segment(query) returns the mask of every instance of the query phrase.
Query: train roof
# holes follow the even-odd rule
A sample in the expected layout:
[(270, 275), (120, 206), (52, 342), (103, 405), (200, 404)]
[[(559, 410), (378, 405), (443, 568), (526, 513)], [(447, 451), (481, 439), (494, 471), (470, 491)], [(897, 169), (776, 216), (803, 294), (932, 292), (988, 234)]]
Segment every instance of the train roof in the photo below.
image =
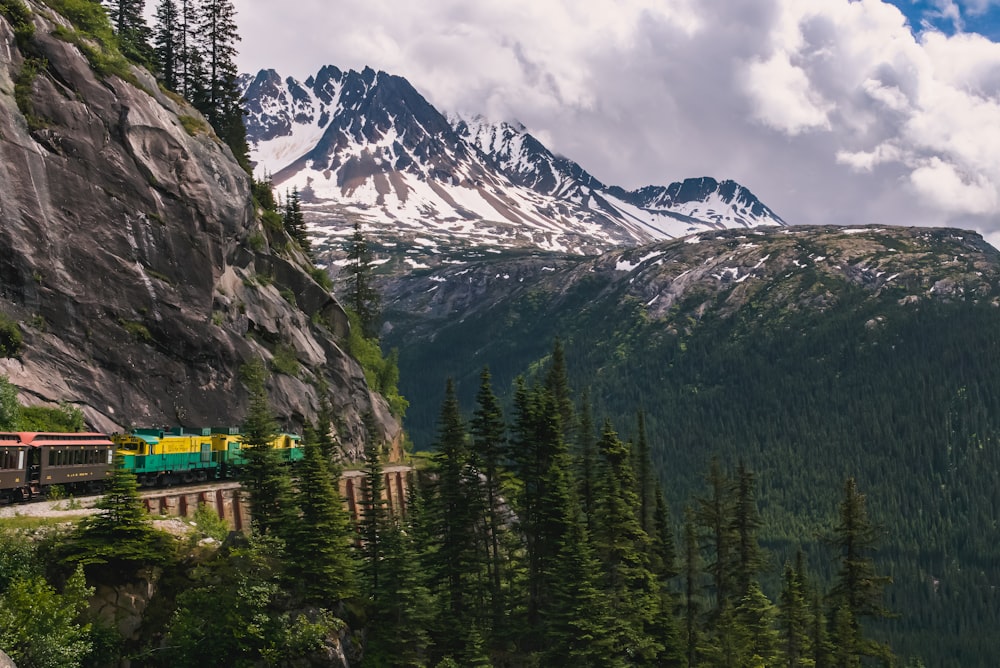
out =
[(49, 432), (17, 432), (20, 442), (26, 445), (38, 447), (45, 446), (70, 446), (91, 445), (114, 446), (107, 434), (90, 432), (69, 433)]

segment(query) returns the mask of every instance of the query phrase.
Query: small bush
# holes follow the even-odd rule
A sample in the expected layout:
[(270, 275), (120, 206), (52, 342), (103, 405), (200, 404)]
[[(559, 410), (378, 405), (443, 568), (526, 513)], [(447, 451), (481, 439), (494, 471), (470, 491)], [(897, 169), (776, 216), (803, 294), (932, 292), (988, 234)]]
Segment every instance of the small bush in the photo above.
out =
[(226, 521), (218, 515), (216, 511), (205, 503), (200, 503), (194, 513), (193, 518), (199, 531), (205, 535), (220, 542), (224, 541), (229, 532), (229, 527)]
[(265, 240), (263, 236), (255, 233), (251, 235), (248, 239), (248, 243), (251, 248), (256, 252), (262, 252), (265, 247)]
[(0, 312), (0, 356), (8, 358), (16, 356), (22, 350), (23, 341), (20, 329), (17, 323), (4, 314)]
[(259, 180), (253, 177), (251, 186), (253, 198), (264, 211), (277, 211), (278, 205), (274, 195), (271, 181), (268, 179)]
[(179, 118), (182, 126), (189, 135), (193, 137), (199, 134), (207, 134), (209, 131), (209, 125), (201, 118), (188, 115), (180, 115)]
[(34, 81), (40, 72), (44, 71), (48, 66), (48, 61), (42, 58), (28, 57), (24, 61), (15, 82), (14, 91), (15, 101), (20, 112), (25, 118), (30, 129), (35, 130), (46, 126), (46, 122), (35, 114), (31, 98)]
[(120, 319), (119, 324), (134, 338), (139, 341), (148, 342), (152, 340), (152, 336), (147, 327), (140, 322)]
[(309, 272), (310, 276), (321, 286), (327, 291), (331, 291), (333, 288), (333, 282), (326, 270), (318, 267), (310, 267)]
[(18, 45), (22, 50), (26, 48), (34, 34), (34, 25), (31, 19), (31, 10), (20, 0), (0, 0), (0, 14), (7, 18), (14, 30), (15, 38)]
[(77, 46), (87, 58), (95, 72), (102, 76), (116, 75), (135, 84), (128, 60), (121, 53), (118, 42), (104, 9), (100, 3), (89, 0), (46, 0), (47, 4), (70, 21), (76, 30), (57, 28), (52, 34), (58, 38)]
[(361, 364), (368, 385), (385, 397), (393, 415), (403, 418), (410, 403), (398, 392), (398, 352), (394, 349), (387, 357), (383, 355), (378, 339), (364, 337), (358, 316), (353, 311), (347, 310), (351, 325), (348, 343), (348, 351)]
[(27, 431), (79, 432), (83, 430), (85, 423), (82, 411), (76, 406), (64, 402), (58, 407), (34, 406), (23, 407), (21, 411), (20, 429)]
[(262, 213), (262, 221), (266, 229), (271, 232), (277, 234), (283, 231), (283, 225), (282, 216), (275, 211), (265, 209)]
[(271, 365), (275, 372), (293, 377), (297, 377), (301, 367), (295, 350), (292, 346), (285, 344), (279, 344), (276, 349)]

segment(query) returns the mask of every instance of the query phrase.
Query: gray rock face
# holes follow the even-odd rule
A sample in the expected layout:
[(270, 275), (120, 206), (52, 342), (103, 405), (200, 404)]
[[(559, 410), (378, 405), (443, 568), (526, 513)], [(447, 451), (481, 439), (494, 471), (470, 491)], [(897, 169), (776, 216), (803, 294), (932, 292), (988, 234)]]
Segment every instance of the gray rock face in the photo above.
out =
[[(230, 425), (243, 421), (247, 397), (239, 375), (240, 366), (257, 357), (272, 362), (276, 353), (286, 362), (269, 384), (273, 407), (286, 428), (294, 429), (315, 417), (319, 403), (315, 386), (328, 386), (343, 443), (356, 443), (363, 433), (360, 415), (373, 410), (388, 440), (397, 441), (401, 430), (382, 399), (368, 389), (361, 369), (339, 346), (349, 328), (342, 307), (308, 274), (306, 261), (283, 236), (263, 229), (252, 207), (249, 179), (198, 112), (172, 94), (165, 94), (146, 71), (133, 68), (128, 82), (116, 76), (98, 77), (79, 48), (52, 35), (60, 19), (48, 8), (28, 1), (35, 27), (30, 52), (47, 63), (33, 78), (25, 76), (27, 56), (17, 44), (10, 21), (0, 15), (0, 310), (19, 323), (25, 344), (17, 359), (0, 359), (0, 374), (6, 374), (28, 404), (66, 402), (81, 407), (90, 426), (109, 432), (134, 425)], [(15, 96), (15, 82), (29, 94)]]

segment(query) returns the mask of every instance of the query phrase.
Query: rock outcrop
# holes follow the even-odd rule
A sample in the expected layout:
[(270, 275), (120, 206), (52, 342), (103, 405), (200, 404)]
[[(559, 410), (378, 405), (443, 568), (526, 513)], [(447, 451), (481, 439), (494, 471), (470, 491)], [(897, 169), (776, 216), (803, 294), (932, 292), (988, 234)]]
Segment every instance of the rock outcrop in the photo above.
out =
[(98, 75), (77, 43), (88, 43), (69, 22), (38, 2), (26, 2), (34, 28), (32, 36), (16, 38), (14, 20), (0, 14), (0, 311), (19, 324), (24, 344), (15, 359), (0, 359), (0, 369), (20, 390), (22, 401), (29, 404), (67, 402), (81, 408), (90, 427), (108, 432), (134, 425), (227, 425), (242, 422), (248, 397), (240, 379), (240, 366), (258, 357), (275, 368), (269, 387), (273, 407), (286, 429), (295, 429), (318, 414), (320, 388), (328, 388), (342, 441), (356, 444), (363, 435), (362, 414), (372, 410), (388, 441), (399, 441), (400, 427), (382, 398), (368, 388), (361, 367), (340, 347), (349, 326), (342, 308), (310, 275), (308, 263), (280, 231), (265, 229), (254, 211), (249, 178), (199, 113), (174, 94), (163, 91), (148, 72), (131, 66), (118, 74)]

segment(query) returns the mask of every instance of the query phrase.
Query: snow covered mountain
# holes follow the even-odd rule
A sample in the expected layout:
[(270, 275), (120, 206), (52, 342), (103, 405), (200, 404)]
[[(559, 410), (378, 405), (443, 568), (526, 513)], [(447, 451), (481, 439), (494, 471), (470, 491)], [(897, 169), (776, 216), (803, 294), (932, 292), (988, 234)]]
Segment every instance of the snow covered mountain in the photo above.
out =
[(552, 153), (520, 125), (442, 114), (425, 100), (405, 79), (367, 68), (360, 72), (326, 66), (302, 83), (267, 69), (243, 79), (249, 145), (258, 175), (269, 174), (279, 193), (298, 188), (310, 229), (320, 248), (328, 241), (347, 235), (356, 220), (363, 223), (370, 236), (382, 245), (404, 249), (414, 267), (427, 258), (453, 252), (526, 248), (584, 254), (712, 229), (785, 224), (747, 189), (731, 181), (718, 182), (708, 177), (630, 191), (603, 184), (575, 162)]

